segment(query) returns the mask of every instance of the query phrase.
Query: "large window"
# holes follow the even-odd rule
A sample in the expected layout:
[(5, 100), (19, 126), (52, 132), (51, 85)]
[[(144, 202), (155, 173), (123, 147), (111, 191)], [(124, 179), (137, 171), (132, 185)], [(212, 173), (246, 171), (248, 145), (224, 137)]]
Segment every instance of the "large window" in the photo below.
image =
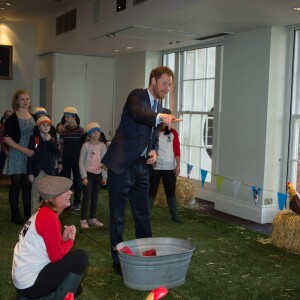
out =
[(291, 137), (292, 145), (290, 150), (291, 162), (290, 166), (291, 170), (290, 175), (291, 173), (291, 180), (296, 186), (298, 191), (300, 188), (300, 128), (300, 81), (299, 83), (300, 77), (299, 75), (300, 71), (300, 57), (299, 53), (300, 49), (300, 32), (298, 29), (295, 33), (294, 59), (293, 71), (292, 106), (291, 133)]
[[(216, 47), (198, 49), (180, 52), (174, 55), (174, 53), (164, 55), (164, 64), (175, 70), (177, 78), (177, 115), (183, 119), (179, 126), (179, 135), (181, 146), (181, 176), (187, 175), (187, 164), (194, 166), (190, 174), (190, 178), (200, 180), (200, 168), (208, 171), (206, 179), (207, 183), (211, 181), (212, 161), (213, 133), (213, 125), (214, 109), (215, 93)], [(171, 92), (169, 97), (165, 102), (172, 110), (173, 96)]]

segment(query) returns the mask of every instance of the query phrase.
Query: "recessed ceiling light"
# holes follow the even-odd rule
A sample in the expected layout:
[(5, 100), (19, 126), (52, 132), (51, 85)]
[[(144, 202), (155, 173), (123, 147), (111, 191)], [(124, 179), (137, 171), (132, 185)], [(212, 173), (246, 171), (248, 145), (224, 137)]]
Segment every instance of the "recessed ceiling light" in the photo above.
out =
[(12, 5), (11, 1), (7, 1), (4, 3), (8, 6), (11, 6)]
[(300, 11), (300, 7), (293, 7), (293, 10), (296, 11)]
[(4, 10), (6, 8), (2, 6), (1, 5), (0, 10)]
[(132, 50), (134, 48), (132, 46), (128, 46), (127, 45), (126, 50)]
[(118, 49), (114, 49), (114, 52), (119, 52), (119, 50)]

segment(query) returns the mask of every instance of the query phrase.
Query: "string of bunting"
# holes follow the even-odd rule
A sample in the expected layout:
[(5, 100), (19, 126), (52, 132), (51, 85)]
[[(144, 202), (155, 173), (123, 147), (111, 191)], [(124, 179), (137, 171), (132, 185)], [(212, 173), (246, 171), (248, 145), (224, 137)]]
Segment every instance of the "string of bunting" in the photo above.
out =
[[(199, 174), (201, 182), (202, 188), (204, 188), (205, 181), (208, 173), (212, 174), (211, 175), (216, 177), (216, 185), (218, 193), (219, 193), (225, 179), (226, 180), (231, 181), (233, 185), (233, 193), (235, 198), (237, 198), (240, 188), (241, 184), (247, 186), (251, 188), (251, 194), (254, 201), (254, 205), (257, 206), (259, 198), (260, 195), (262, 190), (277, 194), (278, 205), (280, 210), (282, 210), (286, 207), (286, 203), (288, 196), (288, 194), (284, 193), (276, 192), (256, 186), (241, 182), (221, 175), (215, 174), (202, 168), (196, 167), (196, 168), (200, 170)], [(187, 165), (187, 177), (190, 178), (190, 175), (194, 167), (193, 165), (188, 163), (184, 161), (182, 161), (183, 163)]]

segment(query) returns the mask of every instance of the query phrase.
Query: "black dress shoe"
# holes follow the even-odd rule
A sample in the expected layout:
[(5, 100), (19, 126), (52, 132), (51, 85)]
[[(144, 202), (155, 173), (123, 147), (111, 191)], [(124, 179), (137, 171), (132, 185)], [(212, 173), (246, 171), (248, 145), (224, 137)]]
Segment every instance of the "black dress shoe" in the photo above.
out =
[(122, 272), (121, 265), (117, 263), (113, 263), (113, 269), (120, 275), (122, 275)]

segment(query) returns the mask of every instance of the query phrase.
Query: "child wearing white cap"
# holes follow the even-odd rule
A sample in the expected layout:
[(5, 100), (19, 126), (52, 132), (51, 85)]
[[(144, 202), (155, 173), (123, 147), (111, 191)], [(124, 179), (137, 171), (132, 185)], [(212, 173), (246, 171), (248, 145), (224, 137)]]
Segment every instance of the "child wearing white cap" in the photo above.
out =
[(27, 172), (29, 176), (29, 180), (32, 184), (31, 197), (31, 213), (34, 213), (34, 209), (39, 203), (40, 198), (38, 191), (38, 183), (40, 179), (48, 175), (55, 175), (56, 158), (61, 155), (60, 153), (55, 133), (50, 134), (50, 130), (52, 123), (48, 116), (43, 116), (37, 119), (36, 127), (34, 129), (34, 134), (30, 138), (28, 148), (35, 151), (35, 156), (28, 157), (27, 162)]
[(80, 125), (80, 121), (77, 109), (73, 107), (65, 107), (64, 110), (64, 116), (61, 123), (65, 126), (60, 134), (59, 140), (62, 157), (60, 161), (58, 166), (61, 170), (62, 167), (62, 175), (68, 178), (71, 178), (71, 174), (73, 175), (73, 179), (74, 199), (74, 203), (73, 210), (80, 210), (81, 202), (81, 193), (82, 187), (80, 174), (78, 161), (79, 161), (80, 152), (81, 146), (81, 138), (84, 133), (84, 129)]
[(48, 114), (45, 108), (41, 107), (35, 107), (33, 111), (33, 115), (36, 116), (37, 119), (43, 116), (48, 116)]
[[(106, 152), (106, 146), (101, 140), (101, 132), (100, 125), (94, 121), (86, 125), (85, 131), (86, 131), (88, 137), (86, 142), (82, 145), (79, 162), (79, 166), (83, 187), (83, 195), (81, 207), (81, 217), (80, 226), (83, 228), (87, 228), (91, 225), (99, 227), (105, 225), (96, 218), (96, 213), (99, 191), (102, 184), (106, 184), (107, 174), (105, 166), (101, 162), (102, 159)], [(88, 209), (90, 205), (89, 221), (87, 221)]]

